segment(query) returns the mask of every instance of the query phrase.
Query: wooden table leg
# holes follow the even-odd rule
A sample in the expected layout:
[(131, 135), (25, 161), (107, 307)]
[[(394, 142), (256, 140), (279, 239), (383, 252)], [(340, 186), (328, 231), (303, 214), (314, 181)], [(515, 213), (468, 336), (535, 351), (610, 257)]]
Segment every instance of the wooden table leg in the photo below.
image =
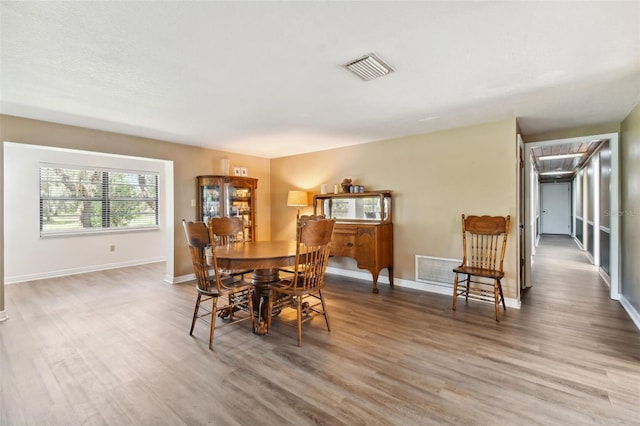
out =
[(254, 270), (251, 282), (255, 286), (254, 306), (256, 310), (257, 317), (255, 323), (254, 333), (261, 335), (267, 335), (269, 330), (268, 327), (267, 314), (270, 295), (270, 289), (269, 284), (279, 280), (279, 271), (276, 267), (269, 269), (258, 269)]

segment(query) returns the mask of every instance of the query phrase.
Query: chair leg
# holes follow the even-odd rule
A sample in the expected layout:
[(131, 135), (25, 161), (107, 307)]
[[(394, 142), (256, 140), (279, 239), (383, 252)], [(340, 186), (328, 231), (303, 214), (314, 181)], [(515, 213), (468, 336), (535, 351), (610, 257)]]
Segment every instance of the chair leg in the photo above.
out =
[(194, 310), (190, 332), (189, 334), (192, 335), (197, 317), (197, 316), (199, 309), (201, 299), (201, 295), (202, 294), (198, 293)]
[(228, 317), (229, 322), (233, 322), (234, 313), (235, 307), (232, 302), (232, 297), (230, 293), (227, 297), (228, 307), (229, 314)]
[(255, 329), (255, 323), (253, 307), (253, 293), (251, 290), (247, 290), (248, 296), (247, 294), (248, 301), (248, 305), (250, 317), (251, 327), (252, 333)]
[(465, 282), (465, 303), (469, 304), (468, 303), (469, 293), (470, 293), (471, 275), (466, 274), (466, 280), (462, 280)]
[(494, 280), (494, 303), (495, 307), (496, 321), (500, 321), (500, 312), (499, 310), (500, 302), (499, 298), (500, 294), (499, 290), (500, 284), (498, 280)]
[(452, 310), (455, 311), (456, 309), (457, 294), (458, 288), (458, 273), (455, 273), (454, 277), (453, 290), (453, 299)]
[(506, 311), (506, 304), (504, 298), (503, 292), (500, 279), (499, 281), (498, 279), (498, 285), (501, 301), (502, 299), (502, 304), (505, 311)]
[[(270, 289), (269, 293), (266, 316), (267, 330), (271, 329), (272, 316), (273, 306), (274, 301), (278, 294), (276, 291)], [(252, 321), (253, 323), (253, 318)]]
[(212, 300), (213, 301), (212, 306), (211, 316), (210, 327), (209, 347), (210, 351), (212, 349), (212, 345), (214, 333), (215, 323), (216, 319), (217, 303), (217, 297), (213, 297)]
[(301, 346), (302, 326), (302, 296), (297, 296), (296, 298), (297, 320), (297, 336), (298, 344), (299, 348)]
[(329, 318), (328, 314), (324, 297), (321, 291), (322, 290), (319, 290), (319, 294), (323, 310), (323, 314), (325, 318), (325, 320), (327, 327), (328, 331), (331, 331), (330, 327)]

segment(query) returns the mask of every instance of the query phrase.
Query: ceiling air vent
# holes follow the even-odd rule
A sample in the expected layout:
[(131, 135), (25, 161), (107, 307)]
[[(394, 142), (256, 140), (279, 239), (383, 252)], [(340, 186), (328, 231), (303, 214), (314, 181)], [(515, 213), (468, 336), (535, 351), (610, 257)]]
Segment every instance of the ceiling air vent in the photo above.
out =
[(391, 67), (373, 53), (371, 53), (360, 58), (345, 64), (344, 67), (366, 81), (372, 80), (372, 79), (386, 75), (394, 71)]

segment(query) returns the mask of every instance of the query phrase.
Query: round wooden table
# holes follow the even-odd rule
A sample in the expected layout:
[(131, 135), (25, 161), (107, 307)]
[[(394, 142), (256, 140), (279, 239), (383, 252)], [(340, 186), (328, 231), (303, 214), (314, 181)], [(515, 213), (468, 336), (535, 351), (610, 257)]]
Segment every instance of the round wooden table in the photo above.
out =
[(258, 318), (254, 331), (258, 334), (268, 334), (266, 315), (270, 294), (269, 284), (279, 280), (279, 268), (294, 265), (296, 252), (296, 240), (287, 241), (276, 240), (272, 241), (241, 242), (215, 248), (218, 267), (224, 269), (253, 269), (252, 282), (256, 289), (256, 299), (253, 305), (257, 307)]
[(252, 284), (269, 284), (267, 283), (278, 281), (278, 268), (295, 265), (296, 245), (295, 240), (287, 241), (282, 241), (276, 240), (272, 241), (243, 242), (231, 244), (226, 246), (216, 247), (216, 254), (218, 267), (225, 269), (253, 269), (254, 273), (252, 279)]

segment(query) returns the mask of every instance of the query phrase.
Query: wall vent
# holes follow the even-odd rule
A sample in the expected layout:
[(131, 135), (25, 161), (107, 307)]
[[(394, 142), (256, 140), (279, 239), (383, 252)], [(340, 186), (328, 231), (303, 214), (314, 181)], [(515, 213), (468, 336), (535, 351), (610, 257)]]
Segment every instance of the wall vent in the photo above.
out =
[(461, 260), (451, 259), (419, 255), (415, 255), (415, 276), (416, 281), (444, 287), (445, 288), (453, 288), (454, 274), (452, 270), (461, 264)]

